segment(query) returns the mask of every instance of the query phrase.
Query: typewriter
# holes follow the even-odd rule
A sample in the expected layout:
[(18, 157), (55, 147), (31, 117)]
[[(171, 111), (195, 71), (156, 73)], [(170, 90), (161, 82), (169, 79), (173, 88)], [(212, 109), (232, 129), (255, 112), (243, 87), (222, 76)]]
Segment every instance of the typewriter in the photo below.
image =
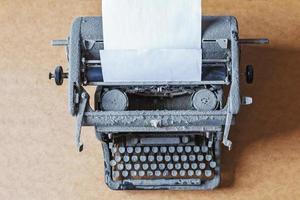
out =
[[(76, 146), (79, 151), (84, 150), (80, 137), (82, 126), (94, 126), (97, 137), (102, 145), (104, 157), (105, 173), (105, 182), (111, 189), (118, 190), (159, 189), (186, 190), (213, 189), (219, 185), (221, 172), (220, 167), (221, 145), (231, 148), (232, 143), (229, 139), (229, 130), (241, 105), (247, 105), (252, 103), (252, 97), (240, 97), (239, 85), (240, 75), (239, 65), (241, 44), (267, 44), (269, 39), (239, 39), (238, 24), (235, 17), (227, 16), (218, 17), (214, 16), (202, 16), (202, 82), (156, 82), (112, 83), (103, 81), (99, 51), (103, 48), (102, 22), (102, 17), (79, 17), (74, 20), (69, 37), (65, 40), (52, 40), (52, 46), (65, 46), (69, 64), (68, 73), (64, 72), (61, 66), (56, 67), (54, 73), (49, 73), (49, 79), (54, 79), (57, 85), (62, 85), (64, 79), (68, 79), (68, 103), (69, 111), (76, 119)], [(253, 66), (247, 65), (245, 75), (248, 83), (253, 82)], [(90, 95), (85, 88), (92, 86), (96, 87), (95, 93)], [(91, 95), (94, 99), (95, 105), (89, 105)]]

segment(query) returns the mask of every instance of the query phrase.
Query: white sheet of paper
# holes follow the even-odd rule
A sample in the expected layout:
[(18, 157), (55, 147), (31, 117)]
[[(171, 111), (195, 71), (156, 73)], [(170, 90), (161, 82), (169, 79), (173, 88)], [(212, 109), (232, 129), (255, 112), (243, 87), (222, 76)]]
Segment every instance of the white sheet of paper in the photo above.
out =
[(102, 68), (103, 77), (105, 82), (130, 82), (157, 81), (161, 82), (166, 81), (199, 81), (199, 77), (201, 77), (201, 50), (193, 49), (156, 49), (152, 50), (101, 50), (101, 57), (102, 66), (107, 66)]
[(103, 0), (102, 4), (104, 48), (100, 55), (104, 81), (106, 82), (155, 81), (183, 81), (188, 80), (201, 81), (201, 65), (202, 61), (201, 48), (201, 0)]
[(176, 48), (180, 49), (189, 48), (201, 49), (201, 0), (102, 0), (102, 8), (104, 44), (104, 49), (135, 49)]

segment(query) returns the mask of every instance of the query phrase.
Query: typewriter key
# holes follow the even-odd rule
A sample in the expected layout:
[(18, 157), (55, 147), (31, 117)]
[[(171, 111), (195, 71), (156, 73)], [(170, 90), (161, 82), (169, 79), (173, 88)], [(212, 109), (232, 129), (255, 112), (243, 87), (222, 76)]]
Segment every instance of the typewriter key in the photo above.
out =
[(127, 147), (127, 152), (129, 153), (133, 153), (133, 147)]
[(186, 172), (185, 170), (180, 170), (179, 175), (181, 176), (185, 176)]
[(134, 163), (134, 168), (135, 170), (139, 170), (140, 168), (140, 164), (136, 163), (135, 165)]
[(145, 162), (142, 166), (143, 170), (147, 170), (149, 167), (150, 166), (146, 163)]
[(181, 169), (181, 164), (180, 163), (176, 163), (175, 165), (175, 169), (177, 169), (177, 170)]
[(128, 163), (129, 164), (125, 164), (126, 171), (127, 170), (131, 170), (132, 169), (132, 165)]
[(160, 152), (162, 153), (166, 153), (167, 151), (167, 147), (163, 146), (161, 147), (160, 148)]
[(145, 176), (145, 171), (139, 171), (138, 174), (140, 177)]
[(193, 162), (194, 161), (196, 160), (196, 156), (194, 155), (189, 155), (189, 160)]
[(200, 151), (200, 147), (199, 146), (195, 146), (194, 145), (193, 150), (195, 153), (199, 153)]
[(178, 162), (179, 160), (179, 156), (177, 155), (173, 155), (173, 157), (172, 157), (174, 162)]
[(171, 176), (176, 177), (178, 173), (176, 170), (172, 170), (171, 172)]
[(189, 163), (185, 163), (184, 162), (183, 167), (185, 170), (189, 169), (190, 166)]
[(168, 149), (168, 150), (170, 153), (174, 153), (175, 151), (175, 147), (174, 146), (170, 146)]
[(135, 171), (130, 171), (130, 175), (133, 177), (137, 176), (137, 172)]
[(212, 171), (210, 170), (205, 170), (204, 173), (206, 177), (210, 177), (212, 175)]
[(151, 170), (156, 170), (157, 166), (157, 164), (153, 163), (150, 165)]
[(111, 160), (110, 163), (110, 164), (112, 167), (116, 166), (117, 162), (115, 160)]
[(197, 163), (192, 163), (191, 166), (191, 168), (195, 170), (195, 168), (196, 170), (198, 166)]
[(159, 177), (157, 176), (161, 176), (161, 172), (158, 170), (157, 170), (154, 172), (155, 176)]
[(185, 151), (186, 153), (190, 153), (192, 149), (191, 150), (191, 146), (185, 146)]
[(118, 170), (120, 171), (124, 169), (124, 165), (122, 164), (118, 164), (117, 167)]
[(122, 175), (124, 178), (128, 176), (129, 175), (128, 171), (122, 171)]
[(125, 153), (125, 147), (119, 147), (119, 151), (121, 154)]
[(143, 155), (141, 157), (140, 155), (140, 160), (141, 162), (145, 162), (147, 159), (147, 157)]
[(143, 148), (143, 152), (145, 153), (149, 153), (150, 151), (150, 147), (147, 146)]
[(177, 148), (177, 152), (180, 153), (184, 152), (183, 151), (183, 147), (182, 146), (178, 146)]
[(208, 154), (205, 156), (205, 158), (207, 161), (211, 161), (212, 159), (212, 155)]
[(171, 170), (173, 169), (174, 165), (173, 163), (168, 163), (167, 166), (168, 169)]
[(200, 163), (199, 166), (200, 169), (205, 169), (206, 166), (205, 163)]
[(198, 161), (203, 161), (204, 160), (204, 156), (202, 155), (198, 155), (197, 158)]
[(139, 152), (140, 154), (142, 150), (141, 147), (135, 147), (135, 153), (139, 154)]
[(159, 165), (158, 164), (159, 170), (164, 170), (165, 168), (165, 164), (163, 163), (161, 163)]
[(215, 161), (211, 161), (209, 165), (210, 165), (211, 168), (215, 168), (216, 166), (216, 162)]
[(196, 176), (201, 176), (202, 172), (201, 170), (196, 170), (195, 173)]
[(193, 176), (194, 175), (194, 171), (192, 170), (188, 170), (188, 176)]
[(153, 155), (149, 155), (148, 157), (148, 161), (151, 162), (153, 162), (155, 158)]
[(181, 161), (185, 162), (186, 160), (187, 162), (187, 156), (185, 155), (181, 155)]

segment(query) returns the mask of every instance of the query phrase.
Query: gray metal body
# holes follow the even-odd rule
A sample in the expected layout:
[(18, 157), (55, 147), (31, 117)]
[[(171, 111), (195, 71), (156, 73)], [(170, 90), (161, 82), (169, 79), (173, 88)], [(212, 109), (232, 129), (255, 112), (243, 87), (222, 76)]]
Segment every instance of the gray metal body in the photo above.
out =
[[(225, 70), (220, 80), (203, 80), (199, 82), (125, 82), (112, 83), (100, 81), (90, 81), (86, 74), (87, 70), (92, 67), (101, 68), (101, 60), (99, 52), (103, 48), (102, 17), (79, 17), (73, 21), (70, 36), (67, 41), (56, 41), (53, 45), (65, 45), (67, 49), (67, 55), (69, 62), (68, 104), (70, 113), (76, 117), (76, 144), (79, 150), (83, 148), (80, 138), (81, 126), (94, 126), (98, 137), (103, 146), (106, 183), (113, 189), (211, 189), (217, 187), (220, 181), (220, 169), (219, 162), (221, 141), (226, 147), (231, 148), (231, 142), (228, 138), (230, 128), (234, 117), (239, 111), (241, 103), (239, 88), (239, 44), (237, 20), (233, 17), (211, 17), (203, 16), (202, 35), (203, 66), (222, 66)], [(112, 175), (112, 168), (109, 164), (112, 156), (112, 147), (120, 136), (126, 141), (116, 145), (131, 144), (126, 135), (130, 135), (134, 138), (140, 138), (136, 145), (145, 145), (155, 141), (169, 140), (164, 135), (170, 135), (169, 142), (180, 140), (187, 134), (191, 139), (199, 135), (213, 140), (208, 140), (217, 164), (214, 170), (215, 175), (212, 179), (204, 181), (196, 178), (184, 179), (170, 178), (164, 178), (152, 180), (135, 180), (131, 179), (113, 180)], [(95, 106), (88, 105), (90, 97), (84, 88), (88, 86), (98, 86), (95, 95)], [(150, 134), (153, 139), (146, 139)], [(228, 91), (225, 95), (224, 88)], [(175, 145), (183, 145), (181, 142)], [(140, 141), (149, 141), (144, 143)]]

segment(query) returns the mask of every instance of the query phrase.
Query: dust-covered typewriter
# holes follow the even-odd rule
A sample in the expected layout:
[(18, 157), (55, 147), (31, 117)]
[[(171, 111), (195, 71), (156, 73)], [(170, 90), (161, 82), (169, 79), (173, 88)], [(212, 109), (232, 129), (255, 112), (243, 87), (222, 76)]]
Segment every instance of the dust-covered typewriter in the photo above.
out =
[[(99, 51), (104, 48), (102, 29), (102, 17), (79, 17), (73, 22), (70, 35), (67, 40), (53, 40), (53, 46), (65, 46), (69, 63), (68, 73), (63, 72), (61, 65), (56, 67), (54, 73), (49, 73), (49, 79), (54, 79), (57, 85), (62, 85), (64, 79), (68, 79), (68, 104), (70, 113), (76, 117), (76, 145), (80, 152), (83, 148), (80, 138), (81, 126), (94, 126), (97, 137), (101, 143), (103, 148), (105, 171), (105, 181), (110, 188), (119, 190), (136, 189), (184, 189), (188, 190), (199, 189), (212, 189), (218, 186), (220, 182), (220, 160), (222, 143), (230, 149), (232, 144), (228, 137), (235, 115), (239, 112), (240, 106), (253, 103), (251, 97), (240, 97), (239, 86), (240, 73), (239, 69), (240, 51), (240, 44), (263, 44), (268, 43), (268, 39), (239, 39), (237, 20), (233, 17), (227, 16), (222, 17), (202, 16), (202, 68), (201, 81), (180, 82), (176, 81), (140, 82), (106, 82), (103, 78), (100, 55)], [(253, 79), (253, 67), (249, 64), (246, 68), (246, 81), (251, 83)], [(95, 94), (89, 94), (85, 88), (90, 86), (96, 86)], [(94, 98), (95, 105), (89, 105), (89, 98)]]

